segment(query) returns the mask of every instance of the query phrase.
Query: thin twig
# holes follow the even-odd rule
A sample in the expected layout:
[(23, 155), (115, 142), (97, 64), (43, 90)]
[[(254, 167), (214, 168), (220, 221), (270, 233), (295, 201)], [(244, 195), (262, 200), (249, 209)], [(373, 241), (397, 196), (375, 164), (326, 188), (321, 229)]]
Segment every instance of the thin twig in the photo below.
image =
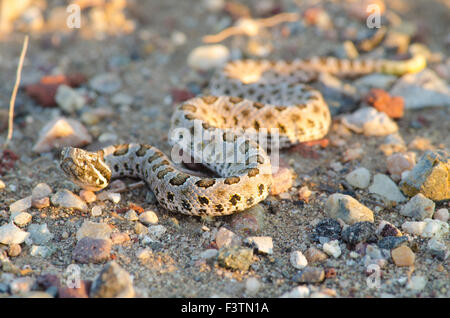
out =
[(27, 50), (29, 37), (26, 34), (24, 41), (21, 54), (19, 61), (18, 68), (17, 66), (16, 80), (10, 100), (9, 111), (8, 133), (4, 147), (5, 148), (7, 147), (12, 137), (13, 131), (13, 125), (14, 109), (15, 101), (21, 77), (21, 73), (23, 65), (24, 58)]

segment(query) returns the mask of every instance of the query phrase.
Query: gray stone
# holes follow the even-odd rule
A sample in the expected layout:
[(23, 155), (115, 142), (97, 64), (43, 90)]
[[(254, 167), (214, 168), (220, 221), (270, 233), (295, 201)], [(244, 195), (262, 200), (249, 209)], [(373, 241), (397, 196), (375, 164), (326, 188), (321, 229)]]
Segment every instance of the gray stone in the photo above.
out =
[(105, 73), (97, 75), (89, 81), (89, 84), (91, 88), (98, 92), (102, 94), (111, 94), (116, 92), (121, 88), (122, 84), (122, 82), (118, 75), (113, 73)]
[(382, 112), (378, 112), (375, 108), (371, 107), (364, 107), (359, 109), (355, 112), (349, 115), (345, 115), (342, 119), (342, 123), (348, 128), (352, 130), (357, 133), (361, 133), (367, 136), (385, 136), (394, 133), (398, 131), (398, 127), (396, 123), (389, 116)]
[(430, 239), (427, 245), (427, 247), (431, 254), (432, 255), (439, 259), (439, 260), (444, 261), (448, 258), (449, 254), (448, 248), (447, 248), (446, 244), (442, 242), (435, 238), (431, 238), (433, 239)]
[(49, 230), (46, 223), (42, 223), (44, 224), (31, 224), (28, 228), (29, 233), (30, 231), (30, 238), (34, 244), (39, 245), (45, 245), (49, 243), (53, 238), (54, 236)]
[(364, 221), (366, 222), (359, 222), (352, 225), (344, 229), (342, 233), (342, 239), (346, 242), (352, 245), (355, 245), (359, 243), (369, 242), (377, 242), (375, 233), (376, 229), (374, 224), (371, 222)]
[(354, 170), (348, 174), (345, 178), (348, 183), (354, 187), (364, 189), (368, 187), (370, 182), (371, 175), (369, 171), (365, 168), (361, 167)]
[(33, 200), (37, 199), (41, 199), (48, 196), (52, 193), (52, 189), (45, 183), (39, 183), (33, 188), (32, 193), (32, 198)]
[(408, 242), (408, 238), (405, 236), (398, 236), (400, 237), (394, 236), (387, 236), (378, 241), (378, 246), (383, 249), (387, 249), (390, 250), (396, 248), (405, 243)]
[(112, 230), (106, 223), (97, 223), (86, 220), (78, 230), (76, 235), (77, 239), (77, 240), (81, 240), (83, 238), (87, 237), (91, 238), (109, 240)]
[(54, 251), (53, 249), (46, 246), (34, 245), (33, 245), (30, 250), (30, 255), (35, 256), (39, 256), (43, 258), (47, 258), (51, 256), (52, 255)]
[(404, 216), (410, 217), (416, 220), (420, 221), (426, 218), (431, 218), (434, 212), (435, 208), (435, 204), (432, 200), (428, 199), (420, 193), (415, 195), (411, 200), (400, 209), (400, 214)]
[(334, 218), (338, 218), (342, 219), (345, 223), (349, 224), (353, 224), (357, 222), (364, 221), (368, 221), (373, 222), (374, 218), (373, 213), (370, 209), (360, 203), (355, 199), (352, 196), (336, 193), (329, 197), (325, 205), (325, 211), (330, 217)]
[(323, 269), (318, 267), (311, 267), (309, 266), (304, 268), (304, 269), (300, 271), (293, 277), (293, 281), (297, 283), (318, 283), (322, 282), (325, 278), (325, 273)]
[(59, 85), (55, 96), (55, 100), (59, 107), (68, 113), (73, 113), (81, 109), (85, 104), (85, 98), (74, 89), (66, 85)]
[(241, 240), (238, 235), (228, 229), (224, 227), (221, 227), (218, 231), (216, 235), (215, 240), (216, 244), (219, 249), (223, 247), (239, 246), (241, 244)]
[(385, 201), (390, 202), (392, 201), (397, 203), (406, 201), (406, 199), (397, 186), (387, 175), (381, 174), (376, 174), (373, 181), (372, 185), (368, 189), (370, 193), (379, 195)]
[(79, 210), (83, 212), (87, 212), (88, 208), (86, 203), (77, 195), (76, 195), (68, 190), (64, 189), (60, 190), (52, 196), (51, 197), (51, 202), (53, 205), (65, 208), (72, 208), (76, 210)]
[(115, 261), (111, 261), (104, 267), (92, 285), (90, 293), (90, 297), (97, 298), (131, 298), (135, 296), (135, 293), (133, 285), (133, 279), (130, 274), (118, 265)]

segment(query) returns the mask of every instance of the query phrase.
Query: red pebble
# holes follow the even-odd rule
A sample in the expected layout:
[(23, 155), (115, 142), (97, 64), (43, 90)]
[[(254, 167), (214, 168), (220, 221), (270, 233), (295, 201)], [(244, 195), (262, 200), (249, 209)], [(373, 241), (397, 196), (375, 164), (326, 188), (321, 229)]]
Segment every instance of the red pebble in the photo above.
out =
[(399, 118), (403, 117), (404, 111), (404, 101), (403, 97), (397, 96), (391, 96), (385, 91), (381, 89), (372, 89), (365, 98), (365, 100), (367, 103), (375, 108), (379, 111), (386, 113), (389, 117), (394, 118)]
[(171, 89), (171, 95), (174, 102), (177, 103), (182, 102), (194, 97), (195, 95), (191, 92), (187, 90), (183, 89)]

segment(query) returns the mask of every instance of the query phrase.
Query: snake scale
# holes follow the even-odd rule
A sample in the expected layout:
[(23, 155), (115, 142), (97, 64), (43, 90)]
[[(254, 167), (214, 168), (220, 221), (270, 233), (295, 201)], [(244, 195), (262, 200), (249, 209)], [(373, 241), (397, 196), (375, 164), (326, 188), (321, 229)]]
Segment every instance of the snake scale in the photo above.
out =
[(192, 158), (214, 171), (218, 176), (205, 178), (188, 173), (178, 167), (163, 153), (153, 146), (135, 143), (110, 146), (96, 152), (90, 152), (77, 148), (63, 148), (60, 165), (62, 169), (73, 182), (85, 189), (95, 191), (105, 188), (112, 179), (128, 176), (144, 179), (154, 193), (160, 205), (169, 210), (189, 215), (219, 216), (241, 211), (253, 206), (267, 197), (272, 183), (272, 166), (268, 152), (271, 148), (273, 137), (270, 132), (266, 134), (266, 145), (264, 149), (255, 137), (259, 131), (276, 129), (279, 149), (296, 143), (320, 139), (327, 134), (331, 121), (329, 109), (320, 92), (301, 82), (307, 72), (326, 72), (339, 76), (355, 76), (378, 72), (399, 75), (420, 70), (425, 67), (425, 57), (414, 53), (410, 59), (401, 61), (381, 60), (343, 60), (332, 57), (304, 59), (290, 61), (248, 60), (231, 61), (215, 73), (210, 84), (211, 95), (195, 97), (184, 102), (176, 108), (172, 117), (168, 141), (177, 149), (182, 150), (184, 158)]

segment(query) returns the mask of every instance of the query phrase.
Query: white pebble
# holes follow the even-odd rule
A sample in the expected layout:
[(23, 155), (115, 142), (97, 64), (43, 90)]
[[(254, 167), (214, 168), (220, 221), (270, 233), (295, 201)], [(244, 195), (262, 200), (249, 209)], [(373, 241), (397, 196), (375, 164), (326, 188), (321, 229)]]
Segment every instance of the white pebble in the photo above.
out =
[(149, 231), (148, 234), (152, 239), (157, 239), (161, 237), (166, 231), (166, 229), (164, 226), (160, 225), (150, 225), (148, 228)]
[(305, 256), (299, 251), (295, 251), (290, 254), (290, 261), (293, 267), (294, 267), (297, 269), (302, 269), (308, 265), (308, 262)]
[(286, 293), (281, 296), (281, 298), (304, 298), (309, 296), (310, 292), (309, 288), (305, 286), (297, 286), (289, 292)]
[(96, 206), (92, 207), (91, 211), (91, 215), (95, 217), (98, 216), (100, 216), (102, 213), (102, 208), (99, 206)]
[(423, 237), (429, 238), (434, 237), (438, 238), (440, 237), (444, 237), (449, 231), (449, 224), (436, 219), (427, 219), (429, 218), (425, 219), (426, 225), (421, 235)]
[(97, 195), (97, 199), (102, 201), (109, 200), (116, 204), (120, 202), (121, 198), (121, 197), (120, 193), (116, 193), (108, 191), (103, 191)]
[(81, 109), (85, 104), (85, 98), (74, 89), (68, 86), (63, 84), (64, 85), (59, 85), (55, 96), (55, 100), (59, 107), (65, 111), (69, 113), (73, 113)]
[(157, 224), (158, 222), (158, 217), (155, 212), (151, 211), (144, 211), (143, 213), (139, 215), (139, 219), (143, 224), (148, 225), (153, 224)]
[(26, 238), (30, 235), (30, 233), (23, 231), (18, 227), (12, 223), (8, 223), (0, 227), (0, 243), (3, 244), (7, 245), (14, 244), (20, 244), (24, 242)]
[(191, 68), (204, 71), (216, 68), (223, 65), (229, 58), (230, 54), (228, 48), (223, 45), (208, 45), (195, 48), (189, 55), (187, 61), (188, 64)]
[(37, 199), (41, 199), (48, 196), (52, 193), (52, 188), (51, 190), (50, 186), (45, 183), (39, 183), (33, 188), (32, 193), (32, 199), (36, 200)]
[(422, 276), (412, 276), (407, 285), (407, 288), (410, 289), (417, 291), (423, 290), (425, 287), (427, 283), (427, 278)]
[(449, 214), (448, 209), (444, 208), (437, 210), (434, 215), (433, 218), (439, 220), (443, 222), (447, 222), (449, 219)]
[(354, 170), (348, 174), (345, 178), (348, 183), (354, 187), (364, 189), (368, 187), (370, 182), (371, 175), (369, 171), (365, 168), (361, 167)]
[(134, 210), (128, 210), (125, 215), (125, 218), (130, 221), (132, 222), (135, 221), (139, 220), (139, 218), (137, 214)]
[(417, 235), (421, 235), (425, 228), (426, 224), (427, 223), (423, 221), (413, 222), (407, 222), (403, 223), (401, 227), (403, 231), (404, 231), (410, 234)]
[(32, 198), (33, 197), (29, 196), (12, 203), (9, 207), (11, 213), (22, 212), (30, 208), (32, 203)]
[(251, 277), (247, 279), (245, 284), (246, 288), (246, 293), (250, 295), (255, 295), (259, 290), (261, 286), (261, 284), (257, 278)]
[(339, 241), (338, 240), (334, 240), (324, 244), (323, 247), (324, 252), (331, 256), (335, 257), (333, 258), (338, 258), (341, 254), (341, 249), (339, 245)]
[(32, 219), (32, 215), (26, 212), (19, 212), (17, 213), (13, 213), (10, 218), (17, 226), (22, 227), (26, 226)]
[(205, 259), (211, 259), (217, 256), (218, 255), (218, 251), (215, 249), (207, 249), (200, 254), (200, 258)]

